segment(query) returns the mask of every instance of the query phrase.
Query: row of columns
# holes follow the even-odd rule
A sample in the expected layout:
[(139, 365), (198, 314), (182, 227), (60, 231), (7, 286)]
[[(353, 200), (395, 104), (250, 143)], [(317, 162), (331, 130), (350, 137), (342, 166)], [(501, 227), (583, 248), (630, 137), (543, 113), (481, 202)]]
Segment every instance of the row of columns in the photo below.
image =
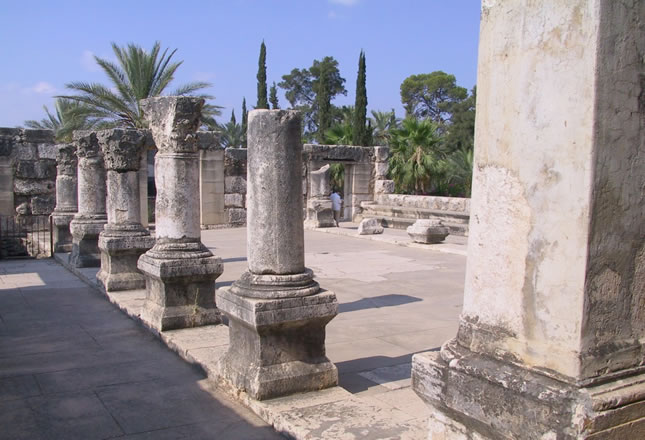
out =
[[(247, 253), (249, 268), (230, 289), (216, 292), (215, 282), (223, 270), (222, 259), (214, 255), (201, 243), (197, 130), (204, 100), (188, 97), (159, 97), (141, 101), (158, 152), (155, 161), (155, 178), (157, 190), (155, 239), (141, 223), (138, 171), (145, 144), (143, 131), (122, 129), (75, 133), (76, 156), (71, 145), (59, 149), (59, 197), (55, 214), (68, 217), (76, 210), (70, 225), (72, 240), (70, 263), (76, 267), (101, 266), (97, 276), (107, 291), (146, 288), (146, 295), (140, 317), (158, 331), (222, 323), (222, 314), (228, 318), (230, 339), (229, 350), (218, 365), (222, 379), (259, 400), (298, 392), (316, 390), (336, 385), (338, 381), (337, 369), (325, 356), (325, 326), (337, 313), (337, 300), (333, 293), (322, 290), (304, 264), (304, 230), (302, 221), (294, 221), (294, 214), (303, 211), (301, 121), (297, 111), (253, 111), (249, 116)], [(78, 192), (73, 181), (73, 160), (78, 156)], [(71, 202), (77, 191), (78, 205)]]

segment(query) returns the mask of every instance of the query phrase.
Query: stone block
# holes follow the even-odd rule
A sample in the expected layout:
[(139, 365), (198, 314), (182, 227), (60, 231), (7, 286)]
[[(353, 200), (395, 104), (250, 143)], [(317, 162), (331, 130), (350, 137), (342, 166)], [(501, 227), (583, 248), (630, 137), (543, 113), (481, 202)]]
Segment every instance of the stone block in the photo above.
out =
[(232, 193), (234, 194), (226, 194), (224, 195), (225, 205), (226, 208), (244, 208), (244, 195), (242, 194)]
[(386, 179), (387, 174), (389, 169), (389, 163), (387, 162), (376, 162), (374, 165), (375, 171), (375, 175), (377, 179)]
[(384, 146), (376, 146), (374, 147), (373, 148), (374, 152), (376, 161), (379, 162), (387, 162), (389, 158), (389, 148)]
[(25, 142), (30, 143), (39, 143), (54, 144), (54, 131), (47, 129), (25, 129), (23, 134)]
[(310, 172), (310, 191), (309, 196), (310, 198), (321, 197), (327, 197), (331, 194), (330, 181), (330, 165), (325, 165), (319, 169)]
[(80, 268), (85, 267), (100, 267), (101, 261), (100, 249), (98, 247), (98, 241), (99, 235), (103, 230), (107, 220), (105, 215), (89, 216), (82, 216), (76, 215), (69, 226), (73, 237), (72, 251), (69, 257), (69, 263), (74, 267)]
[(375, 194), (390, 194), (394, 192), (395, 190), (395, 184), (393, 180), (376, 180), (375, 185)]
[(246, 224), (247, 218), (247, 213), (246, 209), (240, 208), (228, 208), (226, 210), (228, 217), (228, 223), (232, 225), (242, 225)]
[(144, 275), (137, 268), (137, 263), (140, 256), (154, 245), (154, 238), (144, 233), (137, 235), (107, 236), (105, 231), (99, 235), (98, 246), (101, 252), (101, 268), (97, 275), (97, 279), (102, 283), (106, 291), (113, 291), (139, 289), (145, 288), (146, 284)]
[(363, 219), (358, 227), (358, 235), (365, 235), (382, 234), (384, 230), (379, 220), (375, 218), (370, 218), (368, 219)]
[(311, 199), (307, 200), (307, 208), (305, 226), (312, 228), (334, 227), (336, 224), (334, 220), (331, 200), (327, 198), (328, 199)]
[(54, 195), (40, 195), (31, 198), (31, 208), (32, 214), (37, 215), (48, 215), (52, 213), (55, 207), (56, 200)]
[(220, 142), (220, 137), (218, 133), (213, 131), (199, 131), (195, 134), (197, 135), (198, 148), (201, 150), (211, 151), (216, 150), (224, 150)]
[(34, 161), (38, 159), (38, 145), (36, 144), (21, 143), (13, 145), (11, 152), (13, 156), (16, 160), (23, 160)]
[(225, 176), (246, 176), (247, 170), (247, 149), (239, 148), (227, 148), (225, 151), (224, 161), (225, 163)]
[(419, 219), (411, 226), (407, 227), (407, 232), (413, 241), (419, 243), (430, 244), (442, 242), (449, 233), (449, 228), (443, 225), (442, 221), (433, 219)]
[(72, 213), (65, 213), (61, 214), (53, 212), (52, 217), (53, 231), (52, 231), (54, 247), (54, 253), (65, 252), (72, 252), (72, 243), (73, 239), (70, 230), (70, 224), (74, 216)]
[(15, 178), (13, 182), (14, 189), (14, 193), (18, 195), (34, 195), (47, 194), (54, 193), (55, 189), (55, 185), (53, 181), (42, 181), (30, 180)]
[(50, 143), (44, 144), (38, 144), (38, 155), (40, 159), (56, 160), (56, 156), (58, 148), (58, 146)]
[(247, 188), (246, 179), (241, 176), (226, 176), (225, 179), (225, 193), (229, 194), (232, 193), (246, 194)]

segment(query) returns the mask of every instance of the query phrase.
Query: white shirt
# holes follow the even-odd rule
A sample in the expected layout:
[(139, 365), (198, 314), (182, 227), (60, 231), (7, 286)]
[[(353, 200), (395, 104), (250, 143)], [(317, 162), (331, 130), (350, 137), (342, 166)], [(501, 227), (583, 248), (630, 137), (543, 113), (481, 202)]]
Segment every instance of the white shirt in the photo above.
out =
[(340, 211), (341, 209), (341, 201), (342, 201), (340, 196), (338, 193), (334, 192), (335, 193), (332, 193), (330, 197), (332, 202), (332, 210), (336, 211)]

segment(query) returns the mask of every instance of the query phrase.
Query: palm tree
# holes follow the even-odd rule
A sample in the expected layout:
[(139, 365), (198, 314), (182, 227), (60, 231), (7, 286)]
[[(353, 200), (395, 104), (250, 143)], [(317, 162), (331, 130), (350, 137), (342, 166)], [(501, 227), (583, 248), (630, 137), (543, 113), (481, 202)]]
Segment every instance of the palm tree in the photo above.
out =
[[(140, 100), (164, 94), (176, 71), (183, 61), (171, 62), (176, 49), (169, 53), (167, 48), (160, 54), (161, 48), (159, 42), (155, 42), (150, 53), (133, 43), (121, 48), (112, 42), (112, 48), (117, 59), (117, 64), (95, 56), (95, 60), (111, 81), (112, 88), (96, 83), (72, 82), (65, 87), (80, 94), (59, 97), (73, 100), (84, 104), (89, 108), (88, 117), (99, 119), (111, 126), (120, 126), (136, 128), (143, 128), (147, 127), (140, 105)], [(212, 85), (206, 82), (192, 82), (176, 88), (170, 95), (193, 95), (207, 99), (214, 99), (210, 95), (194, 93)], [(213, 117), (219, 114), (219, 106), (205, 105), (202, 114), (202, 122), (207, 125), (214, 122)]]
[(385, 146), (389, 145), (391, 130), (399, 128), (400, 120), (396, 118), (394, 108), (389, 112), (375, 111), (371, 110), (372, 117), (368, 118), (373, 128), (373, 143), (376, 145), (381, 145)]
[(437, 133), (437, 126), (429, 120), (418, 120), (414, 118), (406, 118), (402, 123), (400, 128), (391, 130), (390, 135), (391, 156), (389, 173), (395, 184), (397, 192), (420, 194), (427, 194), (443, 176), (443, 166), (442, 159), (444, 155), (440, 148), (440, 138)]
[(447, 195), (454, 196), (470, 197), (471, 193), (473, 165), (473, 150), (470, 148), (462, 148), (451, 153), (445, 160), (445, 177), (447, 186), (446, 191)]
[(233, 119), (224, 125), (219, 127), (220, 139), (221, 145), (225, 148), (239, 148), (242, 146), (244, 139), (244, 133), (243, 128), (241, 124), (237, 124), (234, 119)]
[(29, 120), (25, 121), (25, 126), (34, 129), (48, 129), (53, 131), (57, 142), (71, 142), (73, 130), (85, 130), (94, 128), (98, 128), (101, 124), (97, 119), (88, 116), (90, 110), (84, 103), (72, 100), (61, 98), (57, 98), (55, 102), (55, 113), (52, 114), (46, 106), (43, 107), (47, 116), (39, 121), (33, 120)]

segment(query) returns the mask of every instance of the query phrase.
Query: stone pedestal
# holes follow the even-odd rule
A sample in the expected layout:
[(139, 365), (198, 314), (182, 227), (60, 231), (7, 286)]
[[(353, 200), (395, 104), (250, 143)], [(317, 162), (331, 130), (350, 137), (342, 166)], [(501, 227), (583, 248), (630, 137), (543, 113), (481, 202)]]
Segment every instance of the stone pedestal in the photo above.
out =
[(54, 252), (71, 252), (73, 239), (70, 229), (70, 224), (77, 211), (77, 160), (75, 147), (71, 144), (62, 144), (57, 146), (56, 158), (57, 166), (56, 189), (56, 205), (54, 210), (51, 215), (53, 227), (52, 231), (54, 247)]
[(336, 385), (338, 380), (337, 369), (325, 356), (325, 326), (337, 313), (337, 301), (333, 293), (322, 290), (313, 279), (313, 273), (304, 267), (304, 228), (299, 215), (302, 211), (301, 181), (302, 147), (300, 140), (300, 118), (296, 112), (277, 110), (256, 110), (249, 113), (248, 126), (248, 153), (247, 238), (248, 271), (228, 290), (220, 289), (217, 295), (219, 308), (229, 319), (230, 346), (228, 351), (219, 364), (221, 375), (235, 387), (260, 400), (295, 393), (322, 389)]
[(645, 213), (644, 207), (645, 145), (642, 60), (645, 53), (645, 11), (641, 1), (573, 0), (543, 4), (514, 0), (483, 3), (477, 87), (478, 103), (468, 259), (463, 308), (457, 337), (442, 346), (441, 351), (413, 356), (412, 378), (414, 390), (432, 407), (429, 438), (454, 439), (645, 439), (645, 375), (643, 359), (645, 335)]
[(145, 279), (142, 273), (137, 270), (137, 262), (140, 256), (154, 245), (154, 241), (149, 232), (141, 223), (139, 172), (145, 139), (145, 133), (137, 130), (112, 129), (97, 132), (97, 137), (103, 153), (107, 177), (107, 213), (108, 221), (100, 235), (98, 245), (101, 252), (101, 269), (97, 275), (107, 291), (141, 289), (145, 287)]
[(309, 179), (310, 184), (307, 201), (307, 205), (305, 225), (312, 228), (331, 227), (336, 227), (333, 215), (332, 204), (330, 197), (331, 192), (330, 183), (330, 166), (326, 165), (317, 170), (310, 171)]
[(155, 215), (156, 219), (156, 241), (154, 247), (139, 258), (138, 267), (144, 274), (146, 281), (146, 298), (141, 317), (157, 330), (164, 330), (220, 323), (222, 319), (215, 302), (215, 280), (223, 271), (221, 259), (215, 256), (201, 243), (199, 185), (199, 160), (196, 133), (204, 100), (188, 97), (158, 97), (142, 101), (142, 105), (149, 123), (158, 152), (155, 159), (155, 180), (157, 191)]
[(75, 267), (99, 267), (101, 262), (100, 251), (98, 247), (98, 238), (107, 221), (105, 206), (106, 200), (106, 175), (101, 151), (96, 137), (96, 133), (88, 131), (75, 131), (74, 140), (78, 162), (78, 211), (71, 222), (70, 227), (73, 239), (72, 251), (70, 255), (70, 264)]
[(417, 243), (430, 244), (440, 243), (449, 235), (450, 229), (446, 226), (444, 226), (441, 220), (431, 219), (420, 219), (415, 221), (415, 223), (407, 228), (406, 231), (412, 240)]

